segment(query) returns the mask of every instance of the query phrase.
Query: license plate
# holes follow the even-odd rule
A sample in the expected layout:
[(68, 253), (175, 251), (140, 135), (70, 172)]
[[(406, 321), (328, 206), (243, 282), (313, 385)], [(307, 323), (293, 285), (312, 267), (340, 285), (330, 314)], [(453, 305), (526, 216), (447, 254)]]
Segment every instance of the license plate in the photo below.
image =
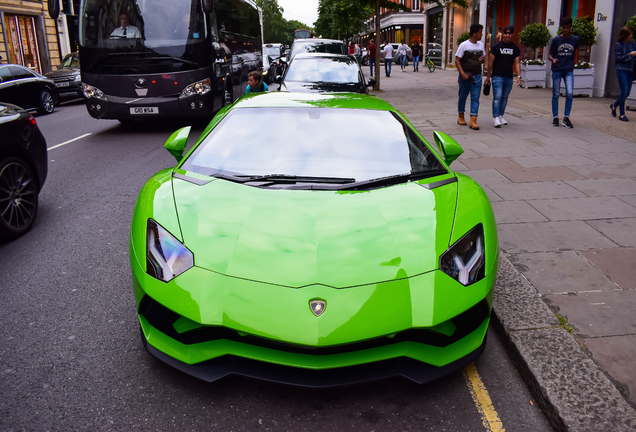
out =
[(159, 114), (159, 110), (158, 107), (133, 107), (131, 108), (130, 109), (130, 113), (133, 114)]
[(63, 82), (59, 83), (55, 83), (55, 86), (58, 87), (68, 87), (69, 85), (69, 83), (67, 82)]

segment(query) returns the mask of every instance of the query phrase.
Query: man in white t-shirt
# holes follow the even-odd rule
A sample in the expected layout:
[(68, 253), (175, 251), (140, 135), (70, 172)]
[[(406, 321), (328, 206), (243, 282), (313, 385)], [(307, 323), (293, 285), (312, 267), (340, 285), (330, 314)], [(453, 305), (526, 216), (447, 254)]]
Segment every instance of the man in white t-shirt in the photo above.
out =
[(401, 70), (402, 72), (406, 72), (405, 68), (406, 68), (407, 55), (407, 51), (409, 47), (404, 43), (403, 39), (398, 47), (398, 53), (400, 61)]
[(387, 41), (385, 41), (384, 51), (384, 55), (385, 71), (387, 77), (390, 77), (391, 72), (391, 68), (393, 60), (394, 50), (392, 45)]
[(479, 24), (472, 24), (470, 28), (470, 38), (459, 45), (455, 58), (455, 62), (459, 75), (458, 79), (459, 87), (458, 112), (458, 124), (463, 125), (467, 125), (464, 117), (467, 95), (471, 94), (470, 117), (469, 129), (479, 130), (477, 120), (482, 83), (482, 65), (485, 60), (485, 48), (481, 40), (483, 33), (483, 26)]

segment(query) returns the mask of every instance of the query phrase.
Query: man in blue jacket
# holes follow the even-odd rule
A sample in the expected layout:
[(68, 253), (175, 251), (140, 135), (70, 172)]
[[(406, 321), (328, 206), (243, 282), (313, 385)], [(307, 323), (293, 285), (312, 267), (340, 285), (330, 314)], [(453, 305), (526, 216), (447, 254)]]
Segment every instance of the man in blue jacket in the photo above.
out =
[(568, 128), (574, 128), (569, 118), (572, 105), (573, 95), (573, 86), (574, 80), (573, 75), (575, 55), (579, 48), (579, 38), (571, 34), (572, 26), (572, 21), (571, 17), (563, 17), (560, 23), (562, 34), (554, 38), (550, 47), (548, 58), (552, 65), (553, 94), (552, 99), (553, 126), (559, 127), (558, 107), (561, 79), (563, 79), (565, 86), (566, 98), (563, 121), (562, 125)]

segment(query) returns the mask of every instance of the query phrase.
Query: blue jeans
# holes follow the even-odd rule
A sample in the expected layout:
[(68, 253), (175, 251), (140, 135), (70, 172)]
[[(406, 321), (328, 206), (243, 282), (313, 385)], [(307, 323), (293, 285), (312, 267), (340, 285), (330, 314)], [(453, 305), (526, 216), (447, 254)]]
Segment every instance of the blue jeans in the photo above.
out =
[(393, 59), (391, 58), (385, 58), (385, 72), (387, 76), (390, 76), (391, 72), (392, 62), (393, 64)]
[(566, 100), (565, 104), (564, 117), (569, 117), (572, 105), (573, 95), (573, 72), (571, 71), (564, 74), (560, 72), (553, 71), (552, 74), (553, 87), (552, 104), (552, 112), (554, 118), (558, 118), (558, 100), (560, 96), (560, 88), (561, 80), (562, 78), (565, 84)]
[(400, 65), (402, 70), (405, 69), (406, 65), (406, 55), (400, 55)]
[(369, 59), (370, 71), (370, 76), (372, 77), (374, 72), (375, 64), (375, 59)]
[(478, 116), (479, 100), (481, 92), (482, 82), (482, 76), (478, 75), (471, 77), (467, 80), (461, 80), (461, 74), (458, 78), (459, 88), (458, 113), (464, 113), (465, 111), (466, 102), (469, 92), (471, 97), (470, 112), (470, 116)]
[(621, 116), (625, 115), (625, 103), (626, 99), (630, 94), (632, 86), (632, 71), (620, 70), (616, 71), (621, 93), (619, 98), (613, 105), (615, 108), (620, 106), (620, 114)]
[(492, 81), (493, 99), (492, 105), (493, 119), (504, 115), (507, 104), (509, 94), (510, 94), (513, 84), (513, 78), (495, 76), (490, 80)]
[(413, 56), (413, 64), (414, 70), (418, 70), (419, 62), (419, 56)]

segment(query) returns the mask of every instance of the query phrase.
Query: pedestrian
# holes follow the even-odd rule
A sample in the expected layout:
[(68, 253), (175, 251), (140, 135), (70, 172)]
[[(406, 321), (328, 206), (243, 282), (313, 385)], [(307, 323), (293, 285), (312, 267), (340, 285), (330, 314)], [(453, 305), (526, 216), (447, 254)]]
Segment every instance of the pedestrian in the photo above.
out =
[(548, 55), (548, 59), (551, 63), (553, 87), (552, 102), (553, 126), (559, 127), (558, 104), (560, 93), (561, 78), (564, 81), (566, 98), (563, 121), (562, 125), (568, 128), (574, 128), (569, 118), (571, 110), (573, 98), (573, 81), (574, 57), (579, 48), (579, 38), (571, 34), (572, 24), (572, 17), (562, 17), (560, 24), (562, 32), (560, 36), (556, 36), (551, 43)]
[(268, 87), (266, 83), (263, 82), (262, 75), (259, 71), (252, 71), (248, 73), (248, 84), (246, 88), (245, 94), (253, 93), (266, 92), (268, 91)]
[(370, 44), (367, 48), (370, 68), (370, 76), (373, 77), (374, 70), (376, 58), (376, 45), (374, 41), (374, 39), (370, 39)]
[(514, 33), (514, 26), (505, 26), (503, 29), (502, 41), (493, 46), (489, 54), (488, 69), (486, 80), (486, 84), (490, 83), (492, 77), (493, 100), (492, 104), (493, 118), (493, 126), (497, 128), (508, 123), (503, 116), (504, 115), (509, 95), (513, 85), (513, 66), (517, 76), (517, 85), (521, 85), (520, 62), (520, 48), (512, 41)]
[(354, 47), (354, 54), (353, 54), (359, 64), (361, 64), (361, 54), (362, 52), (360, 47), (359, 44), (356, 43)]
[(636, 45), (632, 42), (633, 36), (633, 31), (628, 27), (624, 27), (619, 31), (618, 40), (614, 48), (615, 54), (615, 58), (616, 72), (621, 92), (619, 97), (616, 102), (612, 103), (610, 107), (612, 115), (616, 118), (616, 108), (620, 107), (620, 113), (619, 120), (627, 122), (629, 121), (625, 114), (625, 102), (631, 91), (635, 62), (634, 58), (636, 55)]
[(348, 46), (348, 53), (349, 55), (353, 55), (354, 53), (354, 47), (352, 42), (350, 42)]
[(384, 57), (385, 69), (386, 77), (390, 77), (392, 64), (394, 52), (393, 47), (388, 41), (385, 41), (384, 52)]
[(477, 123), (480, 96), (482, 84), (482, 65), (485, 60), (485, 50), (484, 45), (481, 41), (483, 33), (483, 25), (473, 23), (470, 27), (470, 38), (460, 44), (455, 56), (455, 64), (459, 73), (458, 80), (459, 85), (458, 102), (458, 119), (457, 123), (461, 125), (467, 125), (464, 116), (467, 97), (469, 93), (471, 97), (470, 112), (470, 123), (469, 128), (475, 130), (479, 130)]
[(413, 71), (416, 72), (419, 70), (420, 47), (419, 41), (415, 40), (411, 48), (412, 52), (413, 67)]
[(403, 39), (398, 47), (398, 52), (400, 63), (401, 68), (401, 72), (406, 72), (407, 51), (409, 47), (404, 43)]

